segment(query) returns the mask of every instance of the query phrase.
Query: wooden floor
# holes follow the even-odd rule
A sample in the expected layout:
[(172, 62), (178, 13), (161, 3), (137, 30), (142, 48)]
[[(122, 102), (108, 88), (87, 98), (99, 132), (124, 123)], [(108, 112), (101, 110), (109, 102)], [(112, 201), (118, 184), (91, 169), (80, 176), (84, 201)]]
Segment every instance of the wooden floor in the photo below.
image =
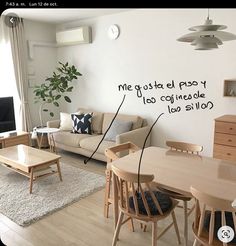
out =
[[(107, 219), (103, 217), (103, 212), (104, 190), (101, 190), (49, 216), (27, 227), (23, 227), (19, 226), (0, 213), (0, 233), (2, 241), (8, 246), (33, 246), (47, 246), (51, 245), (60, 246), (72, 246), (76, 245), (83, 246), (111, 246), (114, 229), (113, 228), (113, 224), (112, 211), (110, 218)], [(151, 226), (148, 226), (147, 232), (142, 232), (140, 228), (139, 224), (135, 224), (135, 232), (130, 231), (127, 225), (123, 226), (120, 233), (120, 239), (117, 246), (142, 246), (151, 245)], [(104, 175), (105, 165), (103, 162), (92, 161), (85, 165), (77, 161), (84, 157), (78, 155), (61, 151), (59, 153), (62, 157), (62, 161), (87, 170)], [(165, 246), (178, 245), (175, 233), (172, 227), (165, 235), (158, 240), (158, 245)], [(181, 235), (183, 235), (183, 210), (178, 208), (176, 210), (177, 221)], [(191, 232), (192, 215), (189, 220), (189, 245), (193, 245), (193, 236)], [(160, 228), (164, 226), (169, 221), (159, 223)]]

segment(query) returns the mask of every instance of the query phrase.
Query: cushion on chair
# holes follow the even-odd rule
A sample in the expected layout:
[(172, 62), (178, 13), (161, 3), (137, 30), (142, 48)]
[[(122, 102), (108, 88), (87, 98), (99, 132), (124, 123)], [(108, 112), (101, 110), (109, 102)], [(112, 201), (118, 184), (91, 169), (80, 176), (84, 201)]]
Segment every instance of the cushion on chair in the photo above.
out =
[[(214, 238), (218, 239), (217, 233), (219, 229), (222, 225), (221, 220), (221, 211), (216, 211), (215, 214), (214, 232)], [(226, 225), (231, 227), (234, 231), (235, 233), (233, 220), (232, 216), (232, 213), (230, 212), (225, 212), (226, 221)], [(210, 221), (211, 215), (210, 211), (207, 211), (205, 217), (204, 224), (204, 228), (209, 232)], [(234, 239), (229, 243), (232, 244), (236, 244), (236, 233), (234, 237)]]
[[(153, 192), (158, 201), (163, 213), (167, 212), (172, 206), (172, 202), (171, 198), (167, 195), (163, 193), (156, 191)], [(154, 202), (150, 194), (150, 192), (146, 191), (144, 193), (152, 216), (153, 215), (159, 215), (159, 211), (158, 211)], [(147, 215), (147, 213), (140, 193), (137, 193), (137, 197), (139, 212), (140, 214)], [(129, 200), (129, 204), (132, 209), (135, 209), (134, 204), (133, 197), (130, 197)]]

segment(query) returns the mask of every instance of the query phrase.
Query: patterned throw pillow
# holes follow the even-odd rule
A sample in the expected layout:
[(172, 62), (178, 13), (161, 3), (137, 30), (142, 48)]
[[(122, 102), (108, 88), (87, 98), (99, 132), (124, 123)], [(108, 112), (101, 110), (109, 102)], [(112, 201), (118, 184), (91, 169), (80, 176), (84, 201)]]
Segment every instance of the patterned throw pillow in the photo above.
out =
[(71, 117), (73, 122), (73, 126), (72, 133), (87, 134), (91, 134), (91, 122), (92, 114), (86, 113), (88, 114), (71, 114)]

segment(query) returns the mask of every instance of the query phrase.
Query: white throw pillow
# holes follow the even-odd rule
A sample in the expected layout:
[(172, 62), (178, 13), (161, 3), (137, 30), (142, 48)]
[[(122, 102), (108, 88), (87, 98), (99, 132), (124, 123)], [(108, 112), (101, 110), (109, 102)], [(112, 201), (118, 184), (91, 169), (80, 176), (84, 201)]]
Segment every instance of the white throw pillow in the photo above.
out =
[[(60, 112), (60, 130), (68, 131), (72, 131), (73, 126), (73, 122), (71, 117), (71, 113)], [(73, 113), (73, 114), (77, 114), (80, 112), (75, 112), (77, 113)]]

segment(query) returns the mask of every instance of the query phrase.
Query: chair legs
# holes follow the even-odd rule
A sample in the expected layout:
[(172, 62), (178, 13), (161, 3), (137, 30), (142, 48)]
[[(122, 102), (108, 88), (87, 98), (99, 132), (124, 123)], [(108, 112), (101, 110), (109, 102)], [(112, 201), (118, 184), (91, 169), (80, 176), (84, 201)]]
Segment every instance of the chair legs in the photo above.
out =
[(188, 242), (188, 214), (187, 201), (183, 201), (184, 213), (184, 246), (187, 246)]
[(152, 246), (156, 246), (157, 244), (157, 222), (152, 222)]
[[(124, 213), (121, 211), (120, 210), (118, 221), (116, 226), (115, 231), (113, 238), (112, 246), (116, 246), (118, 239), (121, 227), (123, 223)], [(175, 231), (177, 236), (178, 244), (181, 244), (179, 231), (178, 228), (176, 219), (174, 211), (170, 214), (172, 215), (173, 223), (173, 224), (171, 223), (165, 230), (165, 231), (167, 230), (174, 224)], [(152, 246), (157, 246), (157, 241), (158, 237), (157, 236), (157, 221), (153, 222), (152, 223)], [(141, 224), (143, 228), (143, 226), (145, 225)], [(125, 224), (125, 221), (124, 222)]]
[(201, 246), (202, 244), (201, 243), (196, 240), (198, 239), (195, 239), (193, 245), (194, 246)]
[(174, 211), (171, 213), (172, 217), (175, 231), (177, 236), (178, 244), (181, 244), (180, 236), (178, 227), (176, 219), (175, 212)]
[(124, 215), (124, 214), (121, 210), (119, 216), (115, 231), (113, 239), (112, 246), (116, 246), (116, 245), (120, 231), (120, 230), (122, 223)]
[(110, 200), (111, 186), (111, 172), (110, 170), (106, 170), (105, 172), (106, 174), (106, 178), (105, 193), (104, 209), (104, 217), (108, 218), (109, 212), (109, 205), (111, 204), (109, 200)]

